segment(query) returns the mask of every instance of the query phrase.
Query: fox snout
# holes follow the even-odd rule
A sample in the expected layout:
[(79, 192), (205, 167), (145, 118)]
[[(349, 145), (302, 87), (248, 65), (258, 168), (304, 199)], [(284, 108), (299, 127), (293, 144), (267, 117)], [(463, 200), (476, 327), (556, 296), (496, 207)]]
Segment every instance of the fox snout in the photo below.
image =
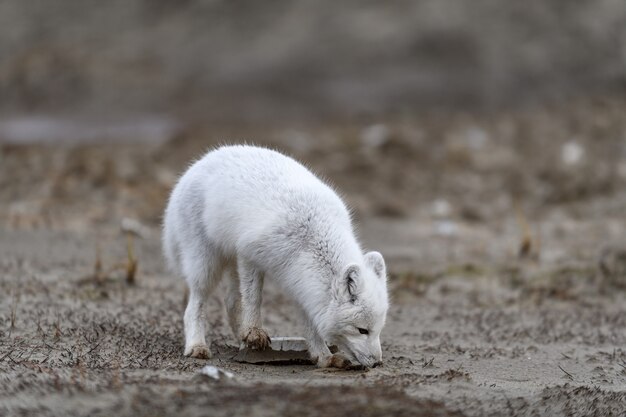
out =
[(372, 356), (367, 356), (365, 357), (357, 357), (358, 362), (362, 365), (369, 368), (374, 368), (383, 364), (380, 357)]
[(356, 346), (348, 344), (338, 344), (339, 351), (343, 353), (351, 359), (366, 367), (371, 368), (379, 366), (382, 364), (382, 353), (380, 348), (376, 349), (363, 349), (363, 347), (360, 349)]
[(380, 346), (372, 348), (368, 353), (355, 352), (355, 359), (362, 365), (367, 367), (372, 368), (382, 365), (382, 352)]

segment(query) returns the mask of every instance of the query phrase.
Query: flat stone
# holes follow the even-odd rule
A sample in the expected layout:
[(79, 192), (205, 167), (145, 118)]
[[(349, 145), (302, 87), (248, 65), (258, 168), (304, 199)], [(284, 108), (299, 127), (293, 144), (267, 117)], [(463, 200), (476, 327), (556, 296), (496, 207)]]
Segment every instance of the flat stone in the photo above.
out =
[(255, 350), (244, 347), (232, 358), (238, 362), (257, 364), (270, 363), (279, 364), (292, 364), (303, 363), (310, 364), (312, 363), (310, 359), (305, 338), (299, 337), (271, 337), (270, 349), (262, 350)]

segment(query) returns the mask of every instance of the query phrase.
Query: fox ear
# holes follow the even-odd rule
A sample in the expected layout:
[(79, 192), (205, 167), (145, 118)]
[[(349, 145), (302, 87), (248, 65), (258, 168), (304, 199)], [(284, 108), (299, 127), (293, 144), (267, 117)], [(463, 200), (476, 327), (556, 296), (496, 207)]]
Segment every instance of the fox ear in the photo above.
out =
[(359, 266), (355, 264), (352, 264), (347, 266), (343, 273), (334, 283), (334, 289), (335, 295), (338, 300), (349, 301), (353, 302), (356, 301), (361, 285), (360, 281), (361, 279), (361, 272)]
[(379, 252), (373, 251), (367, 253), (364, 257), (365, 262), (366, 266), (372, 269), (379, 279), (386, 280), (387, 277), (386, 272), (386, 268), (384, 260), (382, 256)]

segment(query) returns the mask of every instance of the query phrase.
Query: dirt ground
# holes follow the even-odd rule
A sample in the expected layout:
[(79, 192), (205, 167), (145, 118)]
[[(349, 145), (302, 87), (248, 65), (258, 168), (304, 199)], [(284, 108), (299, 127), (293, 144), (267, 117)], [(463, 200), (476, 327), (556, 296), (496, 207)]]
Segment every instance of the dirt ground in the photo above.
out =
[[(105, 142), (61, 146), (0, 144), (0, 415), (80, 416), (117, 415), (272, 415), (551, 416), (624, 415), (626, 406), (626, 101), (619, 99), (590, 99), (490, 114), (437, 112), (371, 121), (355, 121), (286, 127), (185, 126), (163, 143)], [(246, 141), (274, 146), (299, 158), (338, 187), (353, 208), (363, 246), (381, 251), (386, 257), (393, 300), (382, 339), (384, 366), (366, 371), (322, 370), (309, 365), (247, 365), (231, 361), (237, 346), (227, 327), (219, 291), (212, 297), (210, 333), (214, 358), (206, 361), (182, 357), (184, 283), (166, 271), (160, 253), (159, 219), (169, 190), (184, 167), (211, 145)], [(272, 336), (294, 336), (303, 334), (292, 304), (269, 282), (265, 291), (265, 322)], [(139, 221), (138, 234), (130, 245), (138, 267), (133, 283), (126, 282), (129, 268), (128, 242), (120, 228)], [(217, 382), (196, 374), (207, 362), (234, 373), (234, 378)]]

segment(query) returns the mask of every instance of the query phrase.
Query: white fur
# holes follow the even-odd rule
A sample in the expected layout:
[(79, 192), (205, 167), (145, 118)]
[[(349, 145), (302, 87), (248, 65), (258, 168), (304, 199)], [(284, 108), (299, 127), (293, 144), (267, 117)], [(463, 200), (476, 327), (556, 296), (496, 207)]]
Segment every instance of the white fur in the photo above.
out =
[[(230, 322), (236, 337), (253, 346), (259, 330), (263, 334), (260, 309), (263, 280), (265, 276), (278, 282), (302, 309), (306, 318), (309, 350), (319, 366), (331, 366), (331, 353), (326, 345), (336, 345), (345, 356), (366, 366), (372, 366), (381, 361), (380, 333), (384, 325), (388, 306), (385, 263), (378, 252), (363, 253), (354, 235), (348, 210), (336, 193), (295, 160), (271, 150), (250, 146), (225, 146), (210, 152), (193, 164), (181, 178), (172, 193), (164, 216), (163, 239), (164, 252), (171, 268), (185, 277), (191, 292), (185, 314), (185, 354), (195, 356), (199, 348), (206, 356), (210, 355), (206, 343), (206, 303), (211, 292), (225, 274), (230, 281), (226, 302)], [(360, 334), (358, 328), (368, 329), (369, 335)]]

